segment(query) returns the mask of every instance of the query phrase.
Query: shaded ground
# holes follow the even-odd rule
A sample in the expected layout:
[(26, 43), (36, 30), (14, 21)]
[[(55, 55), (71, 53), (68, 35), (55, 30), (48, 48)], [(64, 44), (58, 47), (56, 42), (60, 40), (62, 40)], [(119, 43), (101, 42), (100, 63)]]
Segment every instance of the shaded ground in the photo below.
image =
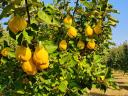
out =
[(115, 71), (114, 70), (113, 75), (115, 78), (115, 80), (119, 86), (120, 89), (116, 90), (110, 89), (111, 88), (107, 89), (106, 93), (105, 93), (98, 89), (93, 89), (90, 91), (90, 95), (88, 96), (128, 96), (128, 73), (126, 74), (122, 73), (124, 72), (119, 71)]

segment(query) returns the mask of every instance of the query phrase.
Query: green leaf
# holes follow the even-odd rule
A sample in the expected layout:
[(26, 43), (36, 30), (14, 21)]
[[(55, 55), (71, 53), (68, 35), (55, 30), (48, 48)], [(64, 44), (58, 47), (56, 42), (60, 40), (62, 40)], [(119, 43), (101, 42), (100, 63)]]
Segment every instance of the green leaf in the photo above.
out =
[(0, 19), (4, 18), (2, 17), (7, 17), (7, 13), (11, 11), (9, 10), (11, 10), (13, 6), (11, 4), (5, 7), (0, 15)]
[(71, 60), (71, 56), (69, 55), (62, 55), (62, 56), (59, 60), (60, 64), (64, 64), (70, 61)]
[(18, 34), (16, 37), (16, 39), (18, 43), (18, 45), (22, 45), (21, 44), (23, 38), (23, 34), (21, 33), (22, 34)]
[(69, 85), (72, 89), (74, 87), (78, 87), (80, 86), (76, 83), (78, 82), (72, 81), (69, 83)]
[(47, 50), (49, 52), (47, 53), (52, 53), (57, 50), (58, 46), (53, 43), (55, 42), (51, 41), (46, 40), (46, 41), (43, 42), (43, 44)]
[(18, 94), (24, 94), (25, 93), (24, 90), (20, 90), (16, 91)]
[(98, 63), (101, 61), (101, 56), (99, 55), (94, 55), (94, 60), (97, 64)]
[(49, 4), (48, 3), (47, 8), (49, 8), (53, 10), (55, 10), (55, 7), (53, 5)]
[(49, 96), (46, 94), (42, 94), (41, 96), (43, 95), (44, 96)]
[(74, 66), (78, 63), (72, 58), (71, 58), (67, 65), (71, 67), (76, 67)]
[(116, 26), (116, 23), (118, 23), (110, 20), (109, 20), (108, 24), (112, 26)]
[(85, 1), (82, 2), (84, 6), (85, 6), (89, 9), (92, 9), (93, 6), (91, 2)]
[(104, 80), (105, 78), (105, 76), (100, 76), (101, 80)]
[(14, 58), (15, 57), (15, 53), (10, 51), (8, 55), (10, 56), (8, 57), (13, 57)]
[(42, 5), (39, 1), (38, 3), (37, 0), (32, 0), (32, 5), (35, 7), (42, 7)]
[(115, 22), (119, 23), (119, 21), (113, 17), (109, 15), (108, 18), (110, 20), (114, 22)]
[(56, 19), (49, 15), (45, 12), (43, 11), (39, 11), (38, 13), (38, 17), (44, 22), (47, 24), (55, 25), (59, 25), (59, 24)]
[(66, 92), (67, 87), (68, 83), (66, 80), (65, 81), (61, 81), (60, 85), (58, 86), (60, 87), (58, 87), (61, 92)]
[(7, 59), (8, 58), (4, 57), (0, 59), (2, 60), (0, 61), (4, 64), (7, 63)]
[(107, 12), (111, 12), (119, 14), (120, 12), (118, 10), (112, 9), (107, 9)]
[(28, 34), (24, 29), (23, 34), (24, 39), (25, 37), (25, 41), (26, 39), (28, 43), (31, 43), (31, 41), (33, 37), (28, 35)]
[(96, 84), (92, 84), (92, 88), (96, 88)]
[(79, 62), (79, 57), (78, 59), (79, 53), (77, 53), (73, 55), (73, 59), (78, 62)]

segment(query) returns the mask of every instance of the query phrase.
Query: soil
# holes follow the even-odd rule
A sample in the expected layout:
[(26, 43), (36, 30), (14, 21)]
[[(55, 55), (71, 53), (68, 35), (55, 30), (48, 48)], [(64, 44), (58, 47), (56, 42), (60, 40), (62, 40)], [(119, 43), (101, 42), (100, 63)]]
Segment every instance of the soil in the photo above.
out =
[(89, 96), (128, 96), (128, 73), (126, 74), (127, 73), (124, 74), (123, 72), (119, 71), (114, 71), (113, 74), (114, 77), (116, 82), (119, 87), (119, 89), (114, 90), (116, 89), (110, 89), (112, 88), (107, 89), (107, 91), (105, 93), (102, 91), (98, 89), (93, 88), (93, 89), (89, 91)]

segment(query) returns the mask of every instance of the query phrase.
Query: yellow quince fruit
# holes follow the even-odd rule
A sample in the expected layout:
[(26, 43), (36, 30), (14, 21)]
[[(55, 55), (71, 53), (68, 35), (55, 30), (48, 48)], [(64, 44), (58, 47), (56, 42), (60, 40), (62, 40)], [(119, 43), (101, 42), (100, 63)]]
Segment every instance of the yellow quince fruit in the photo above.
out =
[(66, 40), (61, 40), (63, 41), (60, 41), (59, 45), (59, 49), (62, 50), (66, 50), (67, 48), (67, 44)]
[(24, 72), (28, 74), (26, 75), (35, 75), (37, 73), (36, 64), (35, 66), (32, 60), (33, 59), (31, 59), (28, 61), (23, 62), (23, 64), (21, 66)]
[(77, 29), (74, 27), (70, 26), (68, 30), (67, 35), (71, 38), (73, 38), (77, 36)]
[(93, 28), (92, 30), (91, 26), (87, 25), (85, 29), (85, 35), (88, 36), (92, 36), (93, 34)]
[(9, 48), (5, 48), (1, 51), (1, 55), (5, 57), (8, 56), (9, 50)]
[(49, 58), (48, 53), (43, 46), (39, 44), (38, 47), (37, 45), (33, 54), (33, 60), (36, 65), (41, 65), (46, 63), (49, 62)]
[(16, 16), (12, 17), (9, 21), (8, 26), (11, 31), (15, 33), (16, 33), (23, 30), (27, 27), (27, 23), (25, 19), (23, 18), (25, 17), (19, 16)]
[(96, 45), (94, 40), (90, 40), (87, 44), (87, 48), (90, 49), (94, 49)]
[(32, 56), (31, 49), (29, 47), (21, 46), (17, 46), (16, 49), (16, 53), (15, 51), (16, 57), (16, 59), (22, 61), (26, 61), (30, 60), (31, 56)]
[(72, 17), (68, 15), (68, 16), (65, 17), (63, 21), (65, 24), (73, 25), (72, 24)]
[(84, 49), (85, 45), (85, 43), (83, 41), (79, 40), (77, 44), (77, 47), (80, 49)]
[(101, 33), (102, 33), (102, 23), (103, 22), (99, 21), (96, 26), (95, 26), (93, 30), (94, 30), (94, 31), (97, 35)]
[(46, 64), (37, 65), (37, 69), (42, 70), (47, 69), (49, 66), (49, 62), (44, 63)]

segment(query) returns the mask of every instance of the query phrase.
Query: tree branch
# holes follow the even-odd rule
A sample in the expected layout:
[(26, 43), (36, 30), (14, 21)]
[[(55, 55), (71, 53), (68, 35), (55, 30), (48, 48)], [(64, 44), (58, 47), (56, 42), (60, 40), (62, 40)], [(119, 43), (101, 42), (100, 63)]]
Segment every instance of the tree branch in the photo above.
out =
[(79, 0), (77, 0), (76, 3), (75, 8), (73, 14), (74, 17), (76, 11), (79, 4), (78, 5)]
[(28, 24), (30, 24), (30, 15), (29, 11), (28, 4), (27, 0), (25, 0), (26, 8), (28, 19)]

